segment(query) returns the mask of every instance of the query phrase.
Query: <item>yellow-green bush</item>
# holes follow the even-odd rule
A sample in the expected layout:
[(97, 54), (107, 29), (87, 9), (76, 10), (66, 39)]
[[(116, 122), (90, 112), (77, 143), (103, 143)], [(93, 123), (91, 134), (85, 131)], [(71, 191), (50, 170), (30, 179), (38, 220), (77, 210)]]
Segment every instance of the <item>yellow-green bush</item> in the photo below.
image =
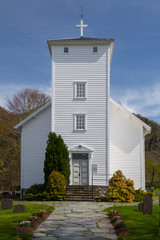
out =
[(134, 196), (135, 192), (134, 187), (134, 182), (131, 180), (126, 178), (123, 174), (121, 170), (119, 170), (114, 173), (112, 178), (109, 181), (108, 195), (107, 199), (108, 201), (119, 202), (133, 202), (134, 200)]
[(51, 174), (49, 175), (48, 180), (46, 187), (46, 191), (48, 192), (52, 192), (56, 197), (59, 195), (63, 196), (64, 198), (66, 191), (66, 180), (64, 176), (64, 175), (57, 171), (53, 170)]

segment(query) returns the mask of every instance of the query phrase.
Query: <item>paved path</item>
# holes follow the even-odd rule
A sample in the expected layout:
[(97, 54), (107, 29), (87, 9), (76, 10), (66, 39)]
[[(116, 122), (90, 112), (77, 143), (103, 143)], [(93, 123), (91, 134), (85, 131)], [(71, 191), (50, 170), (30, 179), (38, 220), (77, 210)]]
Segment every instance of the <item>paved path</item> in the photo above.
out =
[(117, 237), (110, 221), (107, 215), (103, 210), (108, 207), (113, 206), (113, 204), (104, 203), (88, 202), (55, 202), (54, 207), (55, 205), (55, 211), (50, 215), (46, 221), (44, 221), (34, 233), (34, 239), (37, 240), (96, 240), (100, 240), (109, 239), (116, 240)]

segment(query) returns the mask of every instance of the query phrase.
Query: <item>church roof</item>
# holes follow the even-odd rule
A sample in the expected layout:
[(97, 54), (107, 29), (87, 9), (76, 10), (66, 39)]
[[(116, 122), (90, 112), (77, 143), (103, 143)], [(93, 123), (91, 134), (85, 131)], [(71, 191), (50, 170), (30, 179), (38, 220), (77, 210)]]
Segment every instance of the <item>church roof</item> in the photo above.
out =
[[(135, 121), (140, 125), (143, 126), (144, 129), (146, 134), (151, 132), (151, 127), (145, 123), (137, 117), (132, 113), (131, 113), (125, 108), (116, 102), (112, 99), (110, 97), (110, 103), (114, 105), (118, 109), (122, 111)], [(47, 103), (37, 110), (30, 115), (19, 123), (13, 128), (16, 130), (20, 130), (21, 127), (31, 119), (37, 115), (42, 111), (48, 108), (51, 104), (51, 102), (49, 102)]]
[(136, 121), (139, 125), (142, 125), (146, 132), (146, 134), (151, 132), (151, 127), (145, 123), (140, 119), (134, 115), (134, 114), (130, 112), (124, 107), (116, 102), (112, 99), (110, 97), (110, 101), (115, 107), (116, 105), (116, 108), (120, 110), (126, 114), (131, 118)]
[(93, 152), (93, 150), (92, 149), (87, 147), (83, 145), (78, 145), (69, 149), (70, 152)]
[(46, 109), (51, 105), (51, 101), (47, 103), (46, 104), (39, 108), (27, 117), (20, 122), (15, 126), (14, 127), (15, 130), (17, 130), (21, 127), (27, 122), (31, 119), (35, 117), (37, 115), (42, 111), (45, 109)]
[(52, 54), (52, 45), (57, 45), (61, 46), (66, 45), (64, 46), (71, 45), (88, 45), (92, 44), (97, 45), (111, 45), (112, 49), (113, 52), (113, 48), (114, 42), (115, 40), (112, 38), (93, 38), (85, 37), (81, 37), (79, 38), (73, 38), (63, 39), (59, 39), (47, 40), (47, 42), (51, 56)]

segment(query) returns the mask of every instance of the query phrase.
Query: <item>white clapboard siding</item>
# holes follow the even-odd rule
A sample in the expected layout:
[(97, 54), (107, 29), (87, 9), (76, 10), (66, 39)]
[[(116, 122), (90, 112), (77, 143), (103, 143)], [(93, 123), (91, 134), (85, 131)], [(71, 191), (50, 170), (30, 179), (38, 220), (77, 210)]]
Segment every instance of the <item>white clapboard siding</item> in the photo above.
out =
[(144, 164), (143, 166), (144, 157), (143, 153), (144, 149), (144, 145), (143, 126), (139, 124), (118, 108), (117, 108), (110, 102), (110, 170), (112, 175), (116, 170), (122, 170), (123, 174), (128, 178), (134, 180), (135, 188), (144, 188), (145, 181), (144, 176)]
[[(53, 79), (53, 99), (52, 130), (61, 135), (63, 138), (69, 149), (77, 145), (83, 145), (94, 150), (91, 158), (89, 161), (89, 167), (90, 171), (89, 176), (89, 182), (91, 185), (91, 164), (97, 164), (97, 168), (99, 177), (94, 176), (94, 185), (106, 185), (106, 161), (107, 157), (106, 152), (106, 143), (107, 121), (107, 113), (108, 89), (108, 61), (111, 62), (108, 58), (108, 52), (109, 46), (101, 45), (98, 48), (98, 53), (94, 54), (93, 52), (93, 46), (69, 46), (69, 54), (64, 54), (63, 52), (64, 46), (54, 46), (52, 51), (53, 53), (52, 59), (53, 73), (52, 75)], [(77, 132), (73, 131), (73, 115), (79, 113), (86, 114), (87, 124), (87, 130), (83, 132)], [(74, 99), (74, 82), (82, 82), (80, 81), (86, 82), (87, 90), (87, 96), (86, 100), (78, 100)]]
[(44, 109), (28, 121), (22, 126), (21, 140), (22, 144), (21, 149), (22, 154), (21, 159), (21, 188), (24, 189), (28, 188), (32, 185), (36, 183), (43, 183), (44, 181), (44, 175), (43, 171), (45, 155), (46, 145), (47, 140), (49, 132), (51, 131), (51, 106), (49, 105), (47, 109)]

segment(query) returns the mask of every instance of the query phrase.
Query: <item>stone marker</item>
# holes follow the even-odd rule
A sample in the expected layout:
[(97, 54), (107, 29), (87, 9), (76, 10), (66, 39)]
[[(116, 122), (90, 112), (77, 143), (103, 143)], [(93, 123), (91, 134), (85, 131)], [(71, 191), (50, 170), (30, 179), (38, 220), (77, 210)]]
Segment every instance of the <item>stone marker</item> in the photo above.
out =
[(13, 207), (13, 213), (17, 213), (26, 212), (27, 210), (27, 209), (26, 205), (19, 204), (14, 206)]
[(12, 199), (2, 199), (1, 202), (1, 210), (8, 210), (12, 209), (13, 205), (13, 203)]
[(150, 195), (146, 195), (143, 202), (143, 213), (146, 214), (151, 214), (152, 216), (152, 197)]
[(143, 203), (140, 203), (138, 204), (139, 212), (143, 212)]

